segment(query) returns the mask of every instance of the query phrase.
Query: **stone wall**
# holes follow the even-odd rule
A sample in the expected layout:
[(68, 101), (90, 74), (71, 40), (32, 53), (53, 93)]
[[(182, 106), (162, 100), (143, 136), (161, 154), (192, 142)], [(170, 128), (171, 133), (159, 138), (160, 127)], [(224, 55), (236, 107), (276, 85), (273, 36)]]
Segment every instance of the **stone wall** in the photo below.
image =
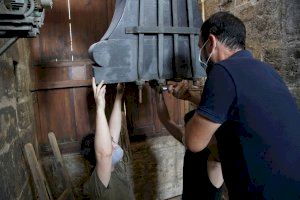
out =
[(131, 143), (130, 149), (132, 153), (131, 173), (132, 183), (134, 189), (136, 200), (153, 199), (168, 199), (182, 194), (183, 159), (185, 151), (183, 145), (176, 140), (171, 136), (161, 136), (159, 137), (151, 138), (141, 142)]
[(300, 65), (299, 61), (300, 57), (300, 0), (205, 0), (205, 17), (207, 18), (214, 13), (218, 11), (229, 11), (241, 19), (245, 23), (247, 30), (247, 49), (251, 50), (256, 58), (274, 65), (287, 84), (290, 90), (295, 97), (299, 106), (300, 106)]
[[(30, 61), (30, 54), (28, 40), (24, 39), (19, 39), (9, 50), (0, 57), (0, 184), (0, 199), (33, 199), (32, 187), (32, 181), (30, 172), (25, 157), (24, 146), (27, 142), (31, 142), (35, 144), (34, 134), (34, 119), (31, 93), (29, 92), (30, 84), (30, 75), (29, 71)], [(0, 39), (0, 45), (4, 44), (5, 39)]]

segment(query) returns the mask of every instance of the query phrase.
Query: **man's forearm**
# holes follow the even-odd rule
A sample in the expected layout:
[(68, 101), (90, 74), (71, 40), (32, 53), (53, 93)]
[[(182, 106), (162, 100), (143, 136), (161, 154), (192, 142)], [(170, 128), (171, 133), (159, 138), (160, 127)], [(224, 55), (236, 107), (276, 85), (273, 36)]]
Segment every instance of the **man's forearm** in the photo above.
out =
[(198, 114), (195, 114), (192, 118), (187, 124), (185, 130), (185, 141), (187, 148), (193, 152), (198, 152), (202, 150), (207, 146), (215, 132), (220, 126), (222, 124), (215, 123), (205, 118)]

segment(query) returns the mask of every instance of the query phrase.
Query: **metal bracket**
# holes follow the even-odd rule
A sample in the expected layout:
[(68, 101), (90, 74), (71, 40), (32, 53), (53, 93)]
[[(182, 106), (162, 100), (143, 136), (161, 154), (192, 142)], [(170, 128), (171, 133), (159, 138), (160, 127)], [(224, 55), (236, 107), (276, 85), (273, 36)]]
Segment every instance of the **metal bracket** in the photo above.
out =
[(127, 27), (125, 30), (127, 35), (128, 34), (173, 34), (188, 35), (192, 34), (199, 35), (199, 28), (185, 27), (158, 27), (160, 26), (154, 27), (139, 26), (135, 27)]

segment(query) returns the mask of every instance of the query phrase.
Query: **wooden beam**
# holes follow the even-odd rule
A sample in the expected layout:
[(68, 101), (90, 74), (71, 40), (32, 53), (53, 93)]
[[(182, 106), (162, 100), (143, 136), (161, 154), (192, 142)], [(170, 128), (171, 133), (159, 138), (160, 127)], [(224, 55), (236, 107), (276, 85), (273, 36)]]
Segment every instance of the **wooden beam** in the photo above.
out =
[(93, 63), (93, 61), (89, 59), (85, 59), (87, 60), (73, 61), (56, 61), (43, 62), (39, 64), (35, 65), (35, 67), (43, 67), (52, 68), (69, 67), (73, 67), (86, 66), (91, 66)]
[(34, 87), (34, 88), (31, 89), (32, 92), (42, 90), (62, 89), (67, 88), (73, 88), (86, 87), (90, 87), (91, 85), (91, 80), (69, 80), (67, 81), (46, 82), (37, 82)]

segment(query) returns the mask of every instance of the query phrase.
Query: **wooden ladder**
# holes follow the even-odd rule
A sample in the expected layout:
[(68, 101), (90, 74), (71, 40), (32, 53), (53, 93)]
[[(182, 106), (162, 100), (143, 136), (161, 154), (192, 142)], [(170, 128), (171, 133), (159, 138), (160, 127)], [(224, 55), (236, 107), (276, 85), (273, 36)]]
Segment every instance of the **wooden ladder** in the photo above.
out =
[[(39, 199), (44, 200), (54, 200), (50, 188), (40, 164), (37, 159), (33, 146), (31, 143), (27, 143), (25, 146), (26, 157), (30, 168), (38, 195)], [(61, 153), (59, 149), (57, 141), (54, 132), (49, 132), (48, 136), (53, 153), (56, 160), (58, 164), (58, 167), (62, 170), (63, 178), (65, 179), (67, 186), (63, 193), (59, 196), (57, 200), (61, 200), (70, 199), (74, 200), (75, 199), (74, 194), (74, 187), (71, 181), (71, 179), (63, 160)]]

